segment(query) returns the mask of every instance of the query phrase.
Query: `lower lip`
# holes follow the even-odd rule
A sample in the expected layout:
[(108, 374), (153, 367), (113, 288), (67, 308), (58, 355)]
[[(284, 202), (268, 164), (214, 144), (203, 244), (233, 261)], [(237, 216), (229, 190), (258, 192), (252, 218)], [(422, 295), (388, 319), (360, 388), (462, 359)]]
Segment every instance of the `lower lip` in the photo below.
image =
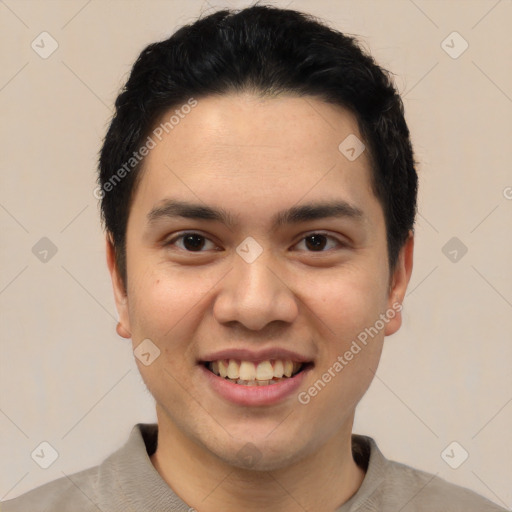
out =
[(297, 374), (293, 377), (287, 378), (277, 383), (264, 386), (247, 386), (235, 383), (216, 375), (205, 367), (204, 365), (200, 365), (204, 375), (208, 380), (211, 388), (224, 399), (241, 406), (263, 406), (275, 404), (293, 395), (298, 389), (311, 368), (309, 366)]

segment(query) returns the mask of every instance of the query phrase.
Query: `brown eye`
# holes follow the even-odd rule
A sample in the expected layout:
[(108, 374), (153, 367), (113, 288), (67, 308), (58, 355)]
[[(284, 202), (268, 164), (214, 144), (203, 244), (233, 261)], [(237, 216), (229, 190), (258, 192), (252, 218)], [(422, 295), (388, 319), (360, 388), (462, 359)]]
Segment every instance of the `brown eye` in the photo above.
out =
[[(170, 246), (177, 245), (178, 248), (188, 252), (204, 252), (202, 250), (208, 242), (214, 246), (214, 244), (204, 236), (198, 233), (192, 232), (187, 232), (179, 235), (168, 241), (164, 246)], [(181, 240), (181, 245), (175, 243)]]
[(183, 237), (183, 244), (186, 249), (194, 251), (199, 250), (203, 247), (205, 243), (205, 239), (201, 236), (196, 234), (188, 234)]
[(306, 242), (306, 246), (310, 249), (314, 251), (321, 250), (325, 247), (326, 243), (326, 238), (328, 238), (324, 235), (320, 235), (316, 234), (317, 235), (311, 235), (305, 238)]
[[(335, 242), (338, 247), (343, 247), (346, 245), (334, 237), (326, 234), (320, 233), (313, 233), (303, 238), (299, 243), (305, 242), (305, 245), (308, 252), (327, 252), (324, 248), (328, 245), (328, 241), (331, 240)], [(333, 247), (336, 248), (336, 245)]]

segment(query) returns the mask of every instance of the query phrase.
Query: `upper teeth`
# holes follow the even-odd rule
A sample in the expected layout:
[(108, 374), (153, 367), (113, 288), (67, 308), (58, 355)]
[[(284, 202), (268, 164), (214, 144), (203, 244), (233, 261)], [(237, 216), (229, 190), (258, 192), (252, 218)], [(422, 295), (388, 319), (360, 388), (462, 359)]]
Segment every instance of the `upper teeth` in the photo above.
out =
[(230, 359), (228, 360), (221, 360), (210, 362), (209, 367), (212, 372), (224, 378), (235, 379), (239, 379), (245, 381), (250, 381), (254, 380), (265, 381), (275, 378), (290, 377), (300, 369), (302, 365), (301, 363), (295, 363), (289, 360), (276, 360), (272, 361), (268, 360), (257, 363), (249, 361), (241, 361)]

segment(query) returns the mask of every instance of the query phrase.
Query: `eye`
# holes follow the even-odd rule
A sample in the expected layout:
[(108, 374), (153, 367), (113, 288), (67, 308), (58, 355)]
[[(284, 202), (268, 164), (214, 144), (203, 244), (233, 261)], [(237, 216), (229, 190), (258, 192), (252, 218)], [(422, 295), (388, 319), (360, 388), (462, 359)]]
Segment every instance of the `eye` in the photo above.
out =
[(322, 233), (312, 233), (303, 238), (297, 245), (302, 244), (300, 243), (305, 242), (306, 247), (311, 250), (308, 252), (327, 252), (323, 250), (328, 244), (327, 241), (328, 240), (334, 241), (337, 245), (342, 247), (347, 246), (343, 242), (332, 236)]
[[(204, 252), (203, 250), (210, 242), (211, 246), (210, 249), (215, 249), (216, 245), (210, 240), (202, 234), (195, 232), (184, 232), (176, 236), (164, 243), (164, 247), (176, 245), (178, 248), (188, 252)], [(322, 233), (312, 233), (302, 238), (302, 240), (295, 246), (297, 246), (304, 242), (308, 252), (327, 252), (324, 250), (328, 245), (328, 241), (331, 240), (340, 247), (344, 247), (347, 245), (335, 237)]]
[(178, 241), (182, 241), (182, 246), (176, 245), (180, 248), (188, 252), (203, 252), (202, 250), (208, 242), (214, 246), (216, 245), (204, 236), (199, 233), (193, 232), (187, 232), (179, 235), (175, 237), (164, 243), (165, 247), (174, 245)]

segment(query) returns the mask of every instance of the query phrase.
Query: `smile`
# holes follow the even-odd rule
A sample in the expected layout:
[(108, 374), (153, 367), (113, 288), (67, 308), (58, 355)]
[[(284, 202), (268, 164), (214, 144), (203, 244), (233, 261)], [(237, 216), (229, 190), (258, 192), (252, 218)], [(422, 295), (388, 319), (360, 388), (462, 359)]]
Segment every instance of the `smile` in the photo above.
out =
[(305, 364), (303, 363), (280, 359), (272, 360), (266, 360), (259, 362), (231, 359), (222, 359), (214, 361), (206, 362), (205, 367), (216, 375), (233, 383), (245, 386), (264, 386), (273, 385), (295, 376), (304, 368)]

